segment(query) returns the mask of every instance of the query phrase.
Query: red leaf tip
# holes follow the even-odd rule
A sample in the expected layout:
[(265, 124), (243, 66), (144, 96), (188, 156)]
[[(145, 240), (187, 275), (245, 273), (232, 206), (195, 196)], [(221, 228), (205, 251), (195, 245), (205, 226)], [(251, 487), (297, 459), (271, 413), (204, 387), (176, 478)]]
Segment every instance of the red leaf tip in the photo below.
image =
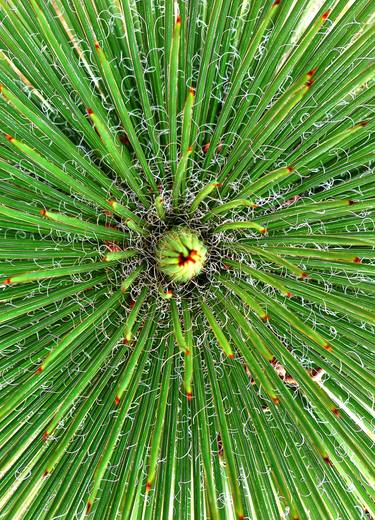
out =
[(232, 360), (233, 360), (235, 356), (234, 355), (232, 352), (231, 355), (230, 353), (228, 357)]
[(287, 166), (287, 171), (289, 172), (293, 172), (294, 171), (294, 167), (292, 166)]
[(14, 139), (15, 138), (8, 134), (5, 134), (5, 138), (10, 142), (12, 142)]
[(277, 407), (280, 403), (280, 399), (277, 397), (272, 397), (273, 404), (274, 403)]
[(327, 351), (332, 352), (333, 350), (332, 346), (328, 343), (322, 347)]
[(362, 263), (362, 261), (360, 257), (356, 256), (353, 261), (358, 264)]
[(43, 366), (40, 366), (35, 372), (35, 374), (40, 374), (43, 370)]
[(90, 502), (88, 502), (86, 508), (86, 514), (89, 514), (91, 510), (92, 506), (92, 503)]
[(338, 417), (340, 417), (340, 412), (337, 408), (333, 408), (332, 410), (333, 414), (337, 416)]
[(88, 115), (92, 115), (94, 113), (92, 109), (91, 108), (87, 108), (87, 113)]
[(120, 402), (120, 398), (121, 397), (117, 396), (115, 398), (115, 406), (118, 406)]
[(41, 216), (45, 216), (46, 214), (46, 210), (45, 209), (41, 209), (39, 212), (39, 213)]
[(193, 95), (195, 95), (195, 89), (192, 87), (189, 88), (189, 93)]
[(180, 15), (177, 15), (176, 20), (176, 25), (181, 23), (181, 19)]
[(330, 14), (331, 10), (327, 10), (327, 11), (323, 13), (322, 17), (321, 17), (323, 21), (327, 19)]
[(43, 474), (43, 477), (41, 478), (46, 478), (48, 476), (49, 472), (49, 471), (50, 470), (46, 469)]
[(4, 285), (10, 285), (11, 283), (11, 278), (7, 278), (1, 283)]
[(260, 318), (264, 321), (269, 321), (269, 319), (270, 319), (268, 314), (266, 314)]
[(45, 442), (49, 436), (49, 434), (47, 430), (46, 432), (44, 432), (42, 437), (42, 441)]
[(308, 273), (304, 272), (303, 272), (300, 274), (300, 278), (303, 279), (309, 278), (307, 277), (309, 276)]
[(192, 394), (193, 393), (190, 392), (186, 393), (186, 397), (188, 401), (191, 401), (192, 399)]
[(311, 78), (316, 72), (318, 69), (318, 67), (316, 67), (311, 69), (307, 72), (307, 76)]
[(151, 489), (151, 483), (149, 482), (147, 482), (146, 487), (146, 493), (149, 493)]
[(274, 7), (278, 6), (281, 2), (281, 0), (275, 0), (273, 4), (273, 8)]
[(95, 43), (96, 44), (94, 44), (96, 49), (100, 49), (100, 45), (99, 44), (96, 40)]
[(326, 456), (323, 457), (323, 458), (326, 463), (330, 466), (334, 466), (333, 465), (328, 455)]

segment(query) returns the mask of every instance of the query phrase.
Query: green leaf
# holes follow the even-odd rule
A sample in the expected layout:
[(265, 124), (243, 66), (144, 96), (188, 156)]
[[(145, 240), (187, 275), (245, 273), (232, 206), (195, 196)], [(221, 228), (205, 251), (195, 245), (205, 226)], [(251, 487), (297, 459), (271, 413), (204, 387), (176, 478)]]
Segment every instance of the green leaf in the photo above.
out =
[(1, 362), (0, 411), (0, 508), (3, 518), (33, 520), (37, 518), (160, 519), (355, 519), (375, 517), (373, 441), (374, 383), (374, 205), (372, 100), (374, 96), (373, 3), (369, 1), (252, 0), (128, 1), (32, 0), (0, 2), (0, 114), (2, 139), (0, 147), (0, 340)]

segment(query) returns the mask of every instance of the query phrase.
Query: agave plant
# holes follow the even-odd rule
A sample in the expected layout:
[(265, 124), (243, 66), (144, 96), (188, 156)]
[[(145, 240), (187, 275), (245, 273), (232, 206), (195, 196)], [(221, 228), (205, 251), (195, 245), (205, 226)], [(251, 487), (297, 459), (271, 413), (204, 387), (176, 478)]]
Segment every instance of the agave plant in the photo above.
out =
[(147, 519), (351, 519), (375, 516), (373, 478), (374, 357), (373, 266), (375, 187), (371, 166), (373, 154), (371, 111), (374, 65), (369, 59), (374, 40), (371, 0), (326, 0), (318, 6), (309, 0), (7, 0), (1, 3), (0, 117), (0, 204), (1, 308), (0, 509), (4, 519), (98, 518)]

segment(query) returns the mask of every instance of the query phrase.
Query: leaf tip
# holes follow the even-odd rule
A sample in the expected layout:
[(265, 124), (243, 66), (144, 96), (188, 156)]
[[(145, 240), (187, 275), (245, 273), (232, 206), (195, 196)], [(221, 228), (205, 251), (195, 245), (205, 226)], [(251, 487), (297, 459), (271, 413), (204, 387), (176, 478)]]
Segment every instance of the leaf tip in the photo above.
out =
[(315, 67), (311, 69), (307, 72), (307, 76), (311, 78), (316, 72), (318, 69), (318, 67)]
[(315, 81), (313, 78), (309, 80), (305, 83), (305, 85), (308, 89), (311, 88), (312, 84), (313, 85)]
[(332, 467), (333, 465), (333, 464), (328, 455), (327, 455), (323, 457), (323, 459), (328, 465)]

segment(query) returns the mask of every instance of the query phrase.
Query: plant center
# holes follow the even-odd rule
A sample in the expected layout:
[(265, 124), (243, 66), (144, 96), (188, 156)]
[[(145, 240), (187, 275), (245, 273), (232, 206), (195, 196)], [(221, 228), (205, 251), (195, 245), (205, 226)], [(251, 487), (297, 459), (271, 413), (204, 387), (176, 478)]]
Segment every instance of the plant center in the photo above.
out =
[(169, 278), (169, 280), (180, 283), (187, 282), (201, 273), (207, 256), (207, 249), (196, 233), (185, 227), (176, 227), (166, 233), (158, 243), (156, 251), (156, 260), (159, 271)]

